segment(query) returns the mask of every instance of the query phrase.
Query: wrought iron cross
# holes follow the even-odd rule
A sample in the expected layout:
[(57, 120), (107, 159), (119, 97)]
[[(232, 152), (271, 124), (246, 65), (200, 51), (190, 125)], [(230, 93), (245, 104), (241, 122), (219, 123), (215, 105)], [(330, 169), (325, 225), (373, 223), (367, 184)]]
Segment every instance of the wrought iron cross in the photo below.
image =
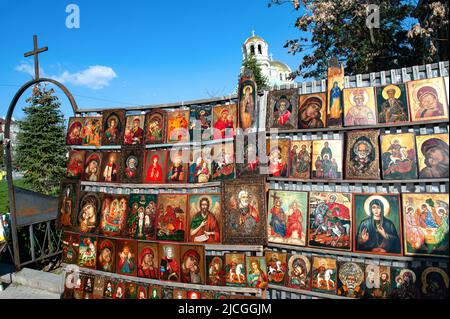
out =
[(38, 54), (48, 51), (48, 47), (45, 47), (38, 49), (38, 46), (37, 35), (34, 35), (33, 38), (34, 46), (34, 50), (26, 53), (25, 52), (24, 57), (28, 57), (33, 55), (34, 57), (35, 76), (35, 80), (39, 80), (39, 67)]

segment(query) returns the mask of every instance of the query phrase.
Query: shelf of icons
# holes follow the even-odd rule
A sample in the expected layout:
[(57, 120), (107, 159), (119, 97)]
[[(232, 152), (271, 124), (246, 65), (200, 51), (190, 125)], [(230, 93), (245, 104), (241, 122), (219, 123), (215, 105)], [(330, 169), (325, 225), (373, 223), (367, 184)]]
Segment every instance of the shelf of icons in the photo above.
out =
[(349, 298), (347, 297), (318, 292), (303, 290), (295, 289), (282, 286), (274, 285), (269, 284), (268, 287), (269, 290), (274, 290), (281, 291), (298, 294), (300, 295), (304, 295), (321, 298), (332, 299), (352, 299), (354, 298)]
[(317, 184), (331, 184), (335, 183), (342, 184), (399, 184), (430, 184), (447, 183), (450, 181), (446, 178), (424, 179), (415, 179), (407, 180), (409, 179), (395, 180), (336, 180), (314, 179), (299, 179), (293, 178), (271, 177), (266, 178), (268, 181), (285, 182), (305, 183), (310, 184), (310, 183)]
[(220, 187), (220, 182), (196, 183), (169, 184), (133, 184), (123, 183), (97, 182), (81, 181), (81, 186), (109, 187), (118, 188), (141, 189), (173, 189), (196, 188), (203, 188)]

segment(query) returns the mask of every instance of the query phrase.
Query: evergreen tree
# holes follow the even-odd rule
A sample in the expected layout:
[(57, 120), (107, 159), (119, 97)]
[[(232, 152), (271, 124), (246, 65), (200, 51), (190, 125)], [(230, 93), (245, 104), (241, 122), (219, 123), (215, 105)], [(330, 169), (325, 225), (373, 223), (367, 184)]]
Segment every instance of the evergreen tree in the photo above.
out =
[[(267, 77), (268, 76), (263, 75), (262, 71), (260, 67), (257, 62), (256, 58), (252, 55), (249, 55), (251, 56), (245, 58), (242, 64), (242, 70), (247, 68), (252, 70), (258, 90), (268, 86), (269, 85), (269, 81)], [(242, 71), (239, 77), (240, 79), (242, 75)]]
[(25, 116), (24, 120), (19, 122), (19, 127), (17, 153), (17, 163), (21, 168), (24, 173), (24, 180), (34, 191), (49, 195), (56, 195), (59, 190), (59, 183), (64, 176), (66, 160), (65, 132), (64, 117), (60, 109), (60, 103), (58, 97), (54, 96), (54, 89), (47, 90), (45, 86), (36, 85), (33, 90), (32, 95), (26, 102), (31, 104), (23, 108)]

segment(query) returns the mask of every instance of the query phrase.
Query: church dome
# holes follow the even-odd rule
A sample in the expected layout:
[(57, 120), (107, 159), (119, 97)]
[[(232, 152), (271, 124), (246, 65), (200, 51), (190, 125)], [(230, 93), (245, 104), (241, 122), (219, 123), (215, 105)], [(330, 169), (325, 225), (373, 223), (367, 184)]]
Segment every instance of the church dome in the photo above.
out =
[(250, 36), (252, 37), (247, 38), (247, 39), (244, 43), (244, 45), (247, 45), (248, 43), (255, 42), (262, 42), (266, 43), (264, 39), (258, 36), (254, 35)]
[(288, 72), (289, 73), (293, 72), (292, 71), (288, 65), (280, 61), (270, 61), (270, 63), (271, 67), (275, 68), (278, 72), (284, 73)]

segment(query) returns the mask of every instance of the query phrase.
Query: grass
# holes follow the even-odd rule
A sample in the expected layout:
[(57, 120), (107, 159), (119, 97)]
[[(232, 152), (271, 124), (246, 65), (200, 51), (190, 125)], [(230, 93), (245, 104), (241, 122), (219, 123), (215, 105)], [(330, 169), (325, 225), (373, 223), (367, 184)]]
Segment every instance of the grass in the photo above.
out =
[[(8, 204), (9, 200), (8, 199), (8, 190), (6, 178), (4, 180), (0, 181), (0, 215), (9, 211)], [(14, 185), (22, 188), (29, 189), (31, 188), (25, 183), (24, 179), (19, 179), (14, 181)]]

